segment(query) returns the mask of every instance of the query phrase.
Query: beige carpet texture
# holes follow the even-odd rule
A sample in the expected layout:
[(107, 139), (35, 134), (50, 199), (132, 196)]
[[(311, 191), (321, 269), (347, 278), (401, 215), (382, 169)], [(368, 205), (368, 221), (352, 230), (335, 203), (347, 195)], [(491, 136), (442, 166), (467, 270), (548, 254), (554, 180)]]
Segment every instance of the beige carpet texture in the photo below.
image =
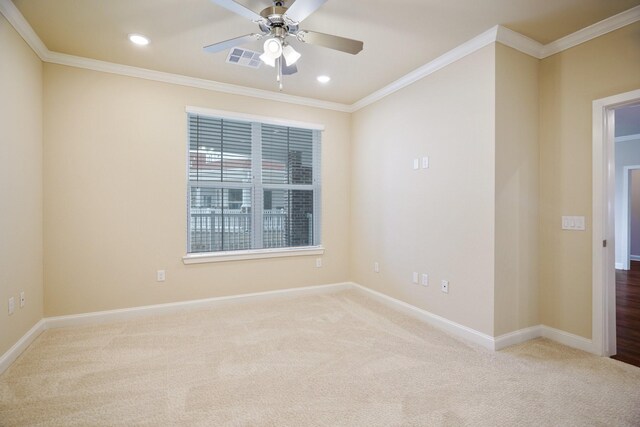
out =
[(100, 325), (45, 330), (0, 378), (0, 426), (557, 426), (640, 426), (640, 368), (581, 352), (540, 338), (496, 353), (465, 343), (412, 318), (377, 303), (355, 290), (258, 302), (247, 302)]

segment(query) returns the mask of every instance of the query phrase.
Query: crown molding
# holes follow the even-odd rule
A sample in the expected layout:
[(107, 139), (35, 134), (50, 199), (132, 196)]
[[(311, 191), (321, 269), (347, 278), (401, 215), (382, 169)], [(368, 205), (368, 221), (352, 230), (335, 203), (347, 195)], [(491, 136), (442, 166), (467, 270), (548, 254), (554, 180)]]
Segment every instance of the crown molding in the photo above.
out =
[(359, 110), (427, 76), (459, 60), (496, 41), (499, 25), (490, 29), (422, 66), (409, 73), (397, 80), (365, 97), (355, 103), (351, 106), (352, 112)]
[(536, 41), (517, 32), (502, 26), (498, 26), (496, 41), (538, 59), (542, 59), (544, 45)]
[(633, 23), (640, 21), (640, 5), (601, 21), (548, 44), (543, 47), (542, 58), (545, 58), (601, 36)]
[(311, 107), (351, 113), (355, 112), (463, 58), (492, 43), (499, 42), (538, 59), (543, 59), (633, 23), (640, 21), (640, 5), (545, 45), (505, 27), (497, 25), (382, 88), (368, 95), (351, 105), (285, 94), (175, 74), (107, 62), (50, 51), (44, 44), (11, 0), (0, 0), (0, 11), (39, 57), (44, 62), (145, 79), (184, 86)]
[(18, 32), (40, 59), (44, 61), (44, 59), (49, 51), (45, 45), (38, 36), (11, 0), (0, 0), (0, 11), (14, 28)]
[(43, 62), (56, 64), (126, 76), (219, 92), (251, 97), (305, 106), (344, 112), (351, 112), (351, 105), (285, 94), (224, 83), (214, 81), (119, 64), (50, 51), (41, 40), (11, 0), (0, 0), (0, 11)]
[(102, 72), (144, 79), (213, 91), (257, 98), (305, 106), (344, 112), (350, 112), (351, 109), (349, 105), (279, 93), (270, 91), (223, 83), (214, 81), (158, 71), (119, 64), (76, 56), (54, 52), (49, 52), (46, 56), (45, 62)]

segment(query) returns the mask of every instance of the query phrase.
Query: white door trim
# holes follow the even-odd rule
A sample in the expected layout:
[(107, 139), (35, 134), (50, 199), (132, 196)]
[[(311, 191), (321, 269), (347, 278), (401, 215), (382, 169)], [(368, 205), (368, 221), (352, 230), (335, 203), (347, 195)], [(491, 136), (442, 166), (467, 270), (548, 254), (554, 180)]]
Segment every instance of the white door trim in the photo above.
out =
[[(592, 155), (593, 215), (592, 256), (592, 339), (595, 352), (603, 356), (616, 355), (615, 310), (615, 240), (614, 217), (615, 193), (615, 168), (614, 109), (640, 100), (640, 90), (632, 91), (593, 101), (593, 136)], [(607, 247), (602, 245), (606, 239)]]
[(630, 235), (631, 228), (630, 223), (630, 176), (630, 171), (640, 169), (640, 165), (623, 166), (622, 210), (622, 217), (621, 224), (616, 224), (621, 227), (620, 229), (620, 233), (617, 234), (622, 237), (621, 248), (622, 248), (623, 270), (630, 270), (630, 265), (631, 255), (630, 246), (631, 242)]

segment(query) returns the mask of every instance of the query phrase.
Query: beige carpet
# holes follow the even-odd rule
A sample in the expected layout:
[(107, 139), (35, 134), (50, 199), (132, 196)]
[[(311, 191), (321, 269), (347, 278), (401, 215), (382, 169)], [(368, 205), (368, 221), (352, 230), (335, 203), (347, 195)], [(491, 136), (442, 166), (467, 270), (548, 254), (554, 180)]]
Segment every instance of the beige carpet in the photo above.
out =
[(173, 425), (206, 426), (236, 425), (257, 426), (389, 426), (400, 425), (427, 426), (640, 426), (640, 368), (578, 351), (541, 339), (495, 353), (461, 342), (418, 321), (383, 306), (352, 290), (335, 294), (302, 297), (276, 301), (239, 304), (105, 325), (48, 330), (0, 377), (0, 426), (166, 426)]

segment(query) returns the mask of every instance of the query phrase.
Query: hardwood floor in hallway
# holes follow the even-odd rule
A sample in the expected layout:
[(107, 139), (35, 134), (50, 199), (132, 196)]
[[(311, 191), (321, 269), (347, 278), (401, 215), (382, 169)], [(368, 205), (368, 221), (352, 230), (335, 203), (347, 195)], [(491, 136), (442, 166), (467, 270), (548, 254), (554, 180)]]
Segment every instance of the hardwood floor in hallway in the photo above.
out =
[(617, 354), (611, 358), (640, 367), (640, 261), (631, 261), (631, 270), (616, 270), (616, 292)]

